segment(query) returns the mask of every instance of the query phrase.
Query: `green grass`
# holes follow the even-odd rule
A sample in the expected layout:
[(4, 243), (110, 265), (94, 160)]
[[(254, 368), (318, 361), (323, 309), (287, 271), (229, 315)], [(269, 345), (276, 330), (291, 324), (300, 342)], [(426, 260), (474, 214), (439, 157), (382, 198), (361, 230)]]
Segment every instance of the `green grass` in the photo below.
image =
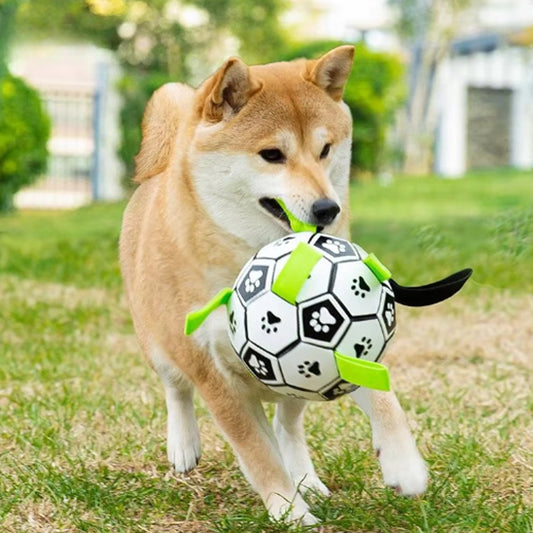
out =
[(452, 270), (471, 266), (474, 270), (474, 285), (478, 284), (518, 291), (533, 291), (533, 176), (528, 173), (507, 173), (490, 173), (471, 174), (467, 179), (453, 180), (430, 178), (397, 180), (391, 187), (379, 187), (374, 184), (354, 186), (351, 193), (352, 222), (352, 238), (377, 254), (389, 267), (397, 278), (408, 283), (431, 280), (435, 277), (447, 275)]
[[(424, 283), (468, 265), (475, 269), (474, 282), (453, 301), (425, 311), (404, 311), (396, 343), (389, 356), (392, 378), (431, 471), (431, 484), (424, 498), (402, 499), (383, 486), (371, 446), (369, 425), (349, 399), (311, 406), (305, 422), (318, 473), (332, 491), (331, 499), (311, 499), (313, 511), (325, 524), (325, 532), (531, 533), (533, 529), (531, 466), (533, 401), (531, 395), (533, 332), (529, 313), (533, 311), (532, 173), (478, 174), (462, 180), (404, 179), (385, 188), (371, 183), (352, 186), (353, 238), (389, 266), (400, 283)], [(287, 526), (270, 523), (260, 502), (241, 475), (229, 446), (223, 442), (200, 399), (197, 404), (204, 451), (199, 468), (188, 476), (172, 474), (166, 462), (164, 398), (158, 380), (140, 357), (123, 297), (116, 253), (123, 204), (93, 206), (66, 213), (24, 212), (0, 219), (0, 528), (8, 533), (52, 531), (87, 532), (257, 532), (285, 532)]]

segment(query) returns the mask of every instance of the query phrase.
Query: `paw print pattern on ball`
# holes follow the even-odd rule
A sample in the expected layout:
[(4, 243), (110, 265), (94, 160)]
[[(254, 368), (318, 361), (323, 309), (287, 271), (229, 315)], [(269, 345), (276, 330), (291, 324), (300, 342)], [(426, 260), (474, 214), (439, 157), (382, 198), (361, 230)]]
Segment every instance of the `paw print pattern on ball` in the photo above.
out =
[(245, 280), (245, 291), (248, 293), (252, 293), (261, 285), (261, 281), (260, 281), (263, 276), (263, 272), (259, 270), (251, 270), (248, 276)]
[(243, 356), (243, 360), (251, 371), (261, 380), (267, 382), (272, 382), (276, 383), (281, 381), (279, 377), (279, 367), (273, 367), (278, 364), (272, 360), (268, 356), (263, 354), (260, 350), (252, 346), (248, 346), (244, 351)]
[(268, 374), (268, 370), (266, 365), (264, 361), (259, 359), (254, 355), (252, 355), (249, 360), (249, 364), (256, 372), (258, 374), (264, 377)]
[(387, 291), (384, 291), (380, 307), (379, 317), (382, 327), (387, 338), (391, 336), (395, 330), (396, 324), (396, 317), (394, 296)]
[(278, 330), (277, 324), (281, 323), (281, 318), (277, 316), (273, 313), (271, 311), (267, 311), (266, 315), (261, 318), (261, 329), (265, 331), (268, 334), (272, 333), (276, 333)]
[(303, 374), (305, 378), (310, 378), (314, 375), (315, 376), (320, 376), (321, 374), (319, 363), (318, 361), (311, 362), (306, 360), (301, 364), (298, 365), (298, 370), (299, 374)]
[(354, 344), (354, 350), (358, 358), (362, 357), (367, 356), (369, 352), (373, 346), (371, 339), (363, 336), (360, 341)]
[(245, 305), (250, 301), (266, 290), (270, 282), (271, 274), (271, 269), (266, 259), (264, 264), (253, 264), (240, 279), (237, 286), (237, 291), (241, 299)]
[(323, 244), (323, 248), (325, 248), (329, 250), (332, 254), (338, 255), (346, 251), (346, 246), (339, 241), (337, 240), (327, 239), (325, 243)]
[(344, 313), (337, 302), (329, 295), (325, 295), (301, 304), (299, 309), (301, 333), (303, 339), (307, 340), (312, 344), (328, 347), (334, 347), (334, 341), (339, 339), (342, 334), (348, 326), (350, 321)]
[(370, 287), (362, 276), (358, 276), (352, 280), (351, 290), (352, 290), (355, 296), (359, 296), (364, 299), (371, 289)]
[(232, 333), (233, 334), (235, 334), (237, 325), (237, 323), (235, 315), (235, 311), (231, 311), (230, 315), (229, 316), (229, 326)]
[(321, 310), (314, 311), (311, 315), (310, 325), (314, 330), (316, 332), (322, 332), (327, 333), (330, 329), (330, 325), (335, 325), (336, 321), (335, 317), (328, 311), (327, 307), (324, 306), (319, 309)]
[(360, 258), (352, 246), (349, 242), (339, 238), (335, 238), (327, 235), (319, 235), (311, 241), (313, 245), (319, 248), (328, 256), (334, 260), (334, 262), (341, 260), (344, 258)]
[(358, 386), (342, 380), (333, 386), (326, 390), (321, 392), (321, 395), (327, 400), (332, 400), (351, 392), (352, 392), (359, 388)]

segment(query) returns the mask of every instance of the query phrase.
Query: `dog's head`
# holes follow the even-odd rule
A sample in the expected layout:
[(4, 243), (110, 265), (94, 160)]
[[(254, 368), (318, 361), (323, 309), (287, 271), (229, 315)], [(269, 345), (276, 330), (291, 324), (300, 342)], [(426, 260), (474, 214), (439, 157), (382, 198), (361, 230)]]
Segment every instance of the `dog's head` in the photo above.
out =
[(239, 59), (231, 58), (197, 90), (194, 107), (199, 118), (189, 156), (194, 187), (206, 211), (216, 223), (231, 233), (240, 236), (253, 246), (261, 245), (290, 231), (288, 221), (276, 199), (281, 199), (292, 214), (299, 220), (323, 227), (327, 231), (333, 231), (339, 222), (341, 209), (347, 209), (347, 200), (351, 139), (351, 118), (348, 108), (342, 101), (344, 86), (352, 67), (353, 46), (340, 46), (316, 61), (303, 60), (249, 67)]

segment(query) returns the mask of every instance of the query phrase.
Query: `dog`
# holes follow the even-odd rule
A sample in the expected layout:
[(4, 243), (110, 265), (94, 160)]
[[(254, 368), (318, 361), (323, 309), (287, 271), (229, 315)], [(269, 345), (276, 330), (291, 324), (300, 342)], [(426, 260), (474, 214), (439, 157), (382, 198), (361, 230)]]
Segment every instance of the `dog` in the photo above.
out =
[[(156, 91), (148, 102), (142, 124), (142, 143), (136, 159), (135, 181), (139, 184), (125, 210), (120, 240), (120, 264), (135, 331), (145, 357), (163, 381), (167, 410), (167, 456), (177, 472), (187, 472), (196, 466), (200, 457), (200, 438), (193, 405), (193, 390), (197, 389), (236, 454), (244, 474), (263, 501), (272, 517), (308, 525), (317, 523), (302, 495), (309, 489), (325, 495), (330, 493), (316, 474), (306, 446), (303, 425), (304, 401), (276, 394), (252, 377), (235, 355), (227, 337), (225, 311), (219, 308), (191, 338), (183, 335), (185, 315), (208, 301), (220, 288), (231, 285), (245, 262), (262, 246), (291, 232), (288, 219), (275, 199), (281, 199), (296, 218), (344, 238), (349, 238), (349, 178), (352, 123), (349, 110), (341, 98), (352, 67), (354, 47), (341, 45), (318, 59), (248, 66), (239, 58), (230, 58), (196, 90), (181, 83), (168, 83)], [(406, 418), (394, 394), (359, 388), (353, 397), (370, 419), (374, 444), (386, 483), (407, 496), (425, 492), (428, 472), (408, 427)], [(277, 402), (272, 426), (262, 407), (264, 401)]]

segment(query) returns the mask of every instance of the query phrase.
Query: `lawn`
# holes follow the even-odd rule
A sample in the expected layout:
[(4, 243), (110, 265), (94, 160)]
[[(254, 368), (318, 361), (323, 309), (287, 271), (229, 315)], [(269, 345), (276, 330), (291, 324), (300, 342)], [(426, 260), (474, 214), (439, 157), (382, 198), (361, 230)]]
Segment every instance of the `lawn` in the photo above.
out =
[[(311, 499), (313, 511), (323, 521), (325, 533), (358, 532), (528, 533), (533, 531), (533, 404), (532, 389), (533, 346), (533, 174), (508, 172), (472, 175), (460, 180), (404, 178), (384, 187), (372, 182), (352, 185), (353, 238), (389, 266), (398, 282), (423, 284), (467, 266), (474, 268), (474, 278), (455, 299), (424, 310), (400, 310), (397, 337), (385, 360), (390, 367), (392, 380), (432, 473), (428, 493), (422, 498), (404, 499), (383, 486), (371, 446), (369, 425), (349, 398), (311, 405), (305, 422), (318, 473), (332, 491), (330, 499)], [(97, 205), (66, 213), (24, 212), (0, 219), (0, 532), (283, 532), (287, 527), (269, 522), (261, 502), (242, 477), (231, 450), (220, 435), (199, 398), (197, 402), (204, 453), (199, 467), (188, 475), (173, 474), (166, 461), (164, 396), (159, 381), (140, 356), (123, 296), (116, 253), (123, 204)]]

